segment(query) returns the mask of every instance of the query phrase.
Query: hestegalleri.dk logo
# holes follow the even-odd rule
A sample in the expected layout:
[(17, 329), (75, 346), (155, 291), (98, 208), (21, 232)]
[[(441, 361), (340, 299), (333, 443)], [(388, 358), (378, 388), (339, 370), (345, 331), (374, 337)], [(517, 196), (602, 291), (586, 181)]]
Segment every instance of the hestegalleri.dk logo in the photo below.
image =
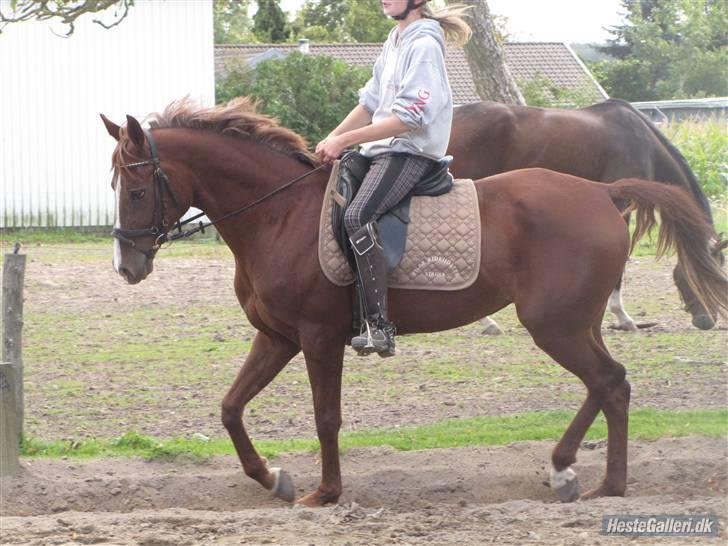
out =
[(720, 531), (718, 516), (711, 515), (626, 515), (605, 515), (602, 519), (602, 535), (647, 536), (718, 536)]

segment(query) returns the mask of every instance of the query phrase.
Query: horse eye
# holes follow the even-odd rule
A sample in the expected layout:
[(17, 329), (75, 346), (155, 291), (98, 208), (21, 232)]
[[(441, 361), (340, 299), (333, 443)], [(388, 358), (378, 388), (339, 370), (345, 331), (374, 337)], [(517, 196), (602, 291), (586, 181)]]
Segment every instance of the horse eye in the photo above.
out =
[(130, 192), (132, 200), (139, 200), (143, 198), (145, 194), (145, 190), (133, 190)]

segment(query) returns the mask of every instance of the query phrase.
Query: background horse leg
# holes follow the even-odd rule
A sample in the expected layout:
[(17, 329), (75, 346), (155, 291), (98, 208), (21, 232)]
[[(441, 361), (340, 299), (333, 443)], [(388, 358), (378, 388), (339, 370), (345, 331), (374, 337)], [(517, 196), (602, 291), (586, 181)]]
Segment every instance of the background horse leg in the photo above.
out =
[(317, 432), (321, 447), (322, 481), (317, 490), (299, 499), (297, 503), (311, 507), (315, 507), (337, 502), (342, 490), (338, 440), (338, 435), (341, 424), (341, 382), (345, 345), (341, 339), (334, 339), (321, 332), (306, 338), (314, 340), (310, 347), (304, 340), (302, 344), (312, 391)]
[(481, 333), (485, 335), (499, 335), (504, 334), (502, 330), (494, 320), (488, 316), (487, 316), (480, 320), (480, 323), (483, 328)]
[(637, 331), (638, 327), (630, 316), (629, 316), (624, 307), (621, 290), (624, 273), (623, 271), (616, 286), (612, 292), (609, 299), (609, 310), (617, 319), (619, 329), (627, 331)]
[(267, 489), (272, 489), (275, 495), (290, 502), (294, 497), (293, 485), (289, 476), (280, 469), (268, 469), (266, 460), (258, 455), (243, 425), (242, 418), (244, 406), (261, 391), (299, 351), (300, 349), (284, 338), (277, 336), (273, 337), (259, 331), (255, 337), (250, 351), (237, 377), (222, 402), (222, 421), (232, 440), (246, 475), (257, 481)]

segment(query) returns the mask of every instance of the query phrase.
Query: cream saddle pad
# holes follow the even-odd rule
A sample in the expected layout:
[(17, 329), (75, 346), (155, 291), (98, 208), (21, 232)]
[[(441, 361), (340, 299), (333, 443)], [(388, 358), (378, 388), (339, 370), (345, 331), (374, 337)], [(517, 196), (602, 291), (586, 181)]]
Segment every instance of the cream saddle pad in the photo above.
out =
[[(456, 180), (450, 192), (438, 197), (418, 196), (412, 197), (405, 252), (400, 263), (390, 275), (388, 286), (392, 288), (432, 290), (458, 290), (466, 288), (475, 282), (478, 275), (481, 256), (481, 227), (476, 190), (471, 179)], [(319, 241), (319, 261), (325, 275), (334, 285), (345, 286), (355, 282), (354, 273), (335, 239), (332, 228), (332, 201), (337, 183), (339, 169), (338, 161), (333, 169), (325, 194), (320, 220)]]

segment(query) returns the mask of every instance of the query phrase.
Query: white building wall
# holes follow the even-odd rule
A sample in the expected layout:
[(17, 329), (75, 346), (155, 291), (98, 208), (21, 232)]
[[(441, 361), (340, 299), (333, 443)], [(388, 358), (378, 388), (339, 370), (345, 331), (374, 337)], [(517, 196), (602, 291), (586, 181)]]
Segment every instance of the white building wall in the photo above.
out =
[[(108, 12), (101, 17), (86, 15), (76, 25), (75, 32), (68, 38), (59, 37), (66, 27), (57, 23), (27, 22), (5, 26), (0, 35), (0, 227), (112, 225), (114, 221), (114, 195), (110, 188), (110, 161), (115, 142), (107, 133), (99, 117), (101, 112), (117, 123), (123, 123), (127, 113), (141, 119), (149, 113), (161, 110), (174, 99), (189, 95), (207, 105), (214, 105), (214, 58), (212, 0), (138, 0), (122, 24), (107, 30), (92, 22), (95, 17), (113, 21)], [(0, 0), (4, 14), (9, 11), (10, 0)]]

